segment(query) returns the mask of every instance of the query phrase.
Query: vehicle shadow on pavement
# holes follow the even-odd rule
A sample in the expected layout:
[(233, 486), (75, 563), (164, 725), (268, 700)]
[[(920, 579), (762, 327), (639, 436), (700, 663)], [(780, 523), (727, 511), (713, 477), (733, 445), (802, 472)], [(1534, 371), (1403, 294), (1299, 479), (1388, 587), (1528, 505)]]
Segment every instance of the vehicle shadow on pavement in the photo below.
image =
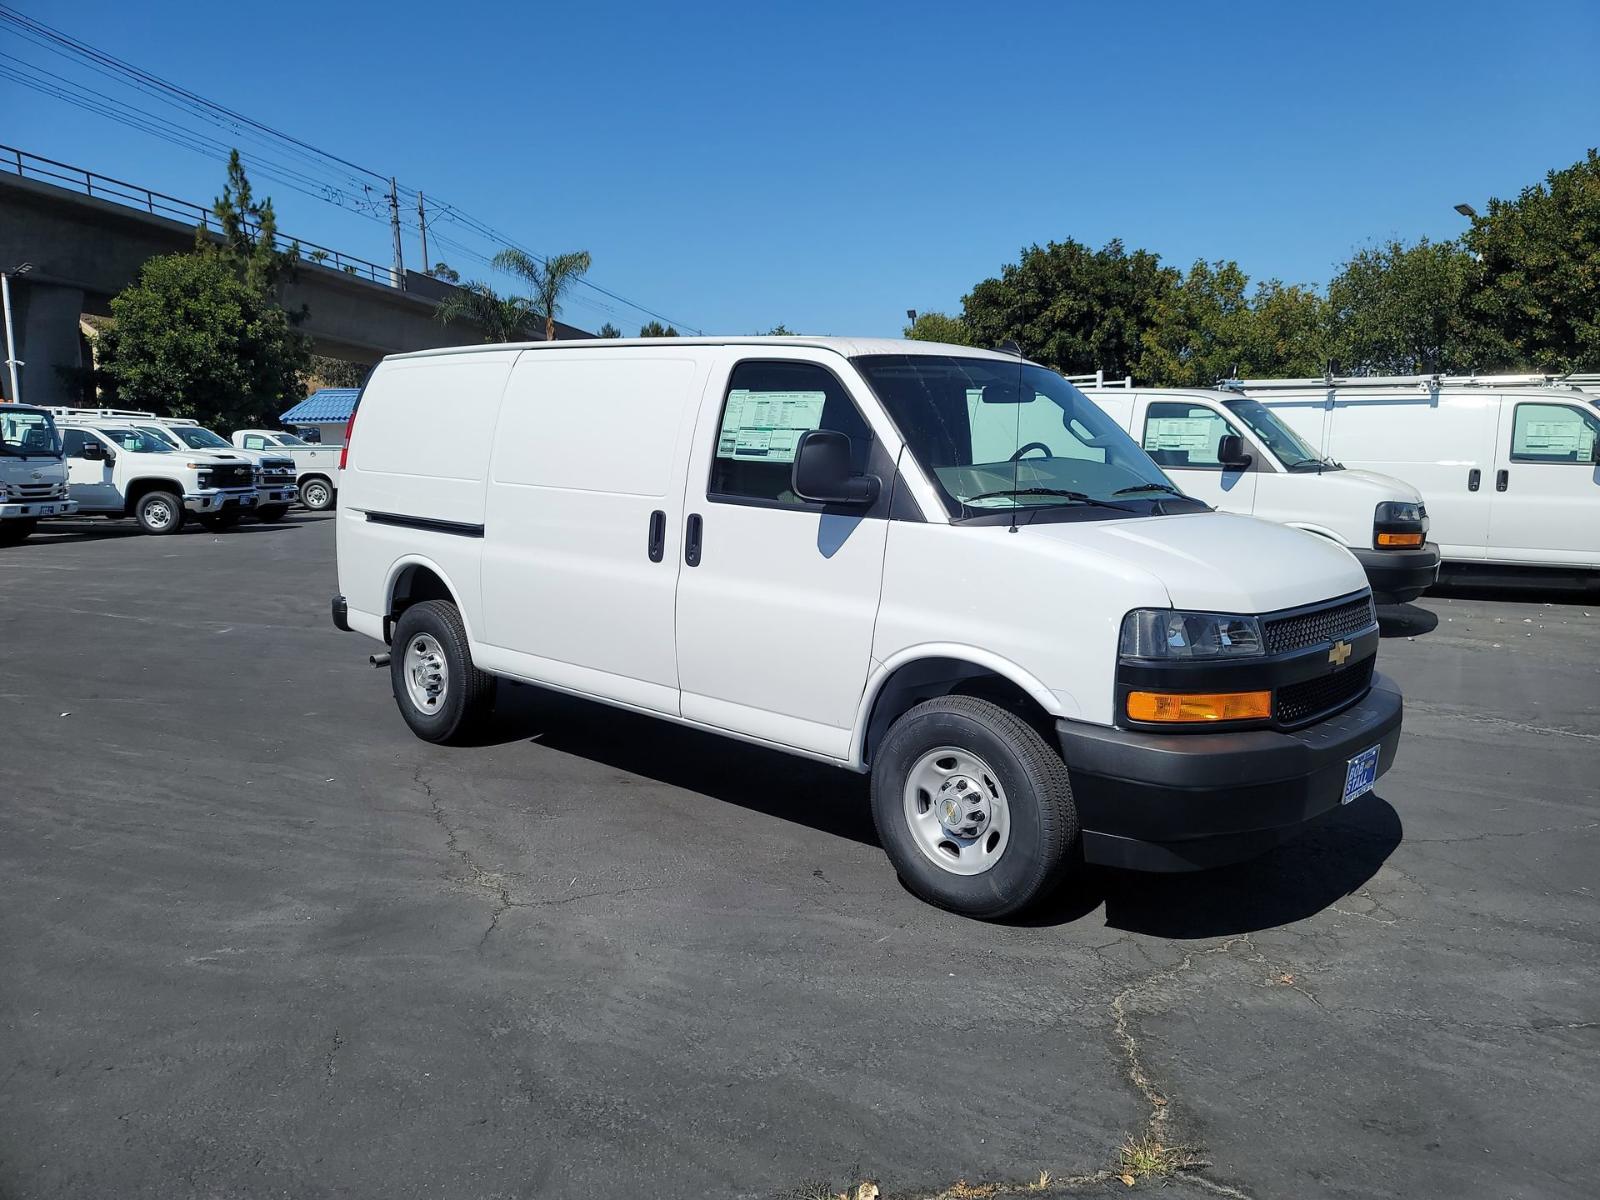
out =
[(1433, 631), (1439, 625), (1439, 615), (1415, 604), (1378, 605), (1376, 611), (1381, 637), (1413, 637)]
[[(150, 537), (132, 519), (119, 521), (105, 521), (57, 527), (43, 526), (32, 534), (21, 547), (77, 544), (103, 540)], [(195, 534), (222, 537), (277, 532), (298, 527), (293, 521), (285, 521), (273, 524), (242, 524), (223, 531), (206, 530), (198, 521), (188, 521), (178, 534), (169, 536), (185, 537)]]
[(476, 744), (488, 745), (527, 740), (560, 753), (574, 755), (633, 774), (864, 844), (879, 845), (869, 807), (868, 778), (850, 771), (531, 686), (500, 685), (496, 698), (493, 721)]
[(1373, 792), (1328, 815), (1294, 839), (1253, 860), (1209, 871), (1172, 874), (1145, 874), (1090, 866), (1023, 924), (1052, 925), (1082, 920), (1104, 904), (1107, 927), (1172, 939), (1199, 939), (1232, 936), (1286, 925), (1315, 915), (1365, 886), (1400, 843), (1404, 833), (1398, 812)]

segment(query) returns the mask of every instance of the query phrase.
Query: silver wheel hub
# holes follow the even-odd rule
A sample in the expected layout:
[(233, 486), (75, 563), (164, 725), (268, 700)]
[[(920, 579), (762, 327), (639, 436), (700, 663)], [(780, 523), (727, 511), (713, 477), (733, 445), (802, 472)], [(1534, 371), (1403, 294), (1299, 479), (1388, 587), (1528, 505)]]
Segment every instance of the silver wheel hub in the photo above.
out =
[(172, 522), (172, 512), (169, 502), (163, 499), (148, 501), (144, 508), (146, 522), (157, 527), (164, 527)]
[(923, 754), (908, 771), (904, 794), (904, 814), (913, 838), (922, 854), (942, 869), (958, 875), (977, 875), (991, 868), (1003, 854), (1009, 839), (1009, 811), (1005, 794), (994, 771), (977, 755), (956, 747), (940, 747)]
[(419, 711), (430, 715), (439, 712), (447, 694), (448, 684), (448, 665), (442, 648), (434, 637), (428, 634), (417, 634), (408, 640), (402, 663), (402, 674), (409, 699)]

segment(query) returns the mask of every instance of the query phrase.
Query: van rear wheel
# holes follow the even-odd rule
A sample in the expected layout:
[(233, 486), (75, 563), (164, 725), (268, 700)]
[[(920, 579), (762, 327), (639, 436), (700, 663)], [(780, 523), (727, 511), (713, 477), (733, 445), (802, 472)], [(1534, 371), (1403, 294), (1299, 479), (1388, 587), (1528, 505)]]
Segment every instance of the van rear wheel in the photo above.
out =
[(456, 607), (447, 601), (433, 600), (407, 607), (395, 626), (390, 655), (391, 682), (396, 702), (404, 719), (418, 737), (434, 743), (448, 743), (466, 739), (485, 722), (493, 702), (495, 678), (474, 666), (465, 629)]
[(879, 749), (873, 769), (872, 806), (879, 838), (902, 880), (917, 896), (954, 912), (985, 919), (1003, 918), (1045, 898), (1062, 879), (1079, 828), (1065, 763), (1032, 726), (999, 706), (970, 696), (949, 696), (932, 699), (911, 709), (893, 724)]

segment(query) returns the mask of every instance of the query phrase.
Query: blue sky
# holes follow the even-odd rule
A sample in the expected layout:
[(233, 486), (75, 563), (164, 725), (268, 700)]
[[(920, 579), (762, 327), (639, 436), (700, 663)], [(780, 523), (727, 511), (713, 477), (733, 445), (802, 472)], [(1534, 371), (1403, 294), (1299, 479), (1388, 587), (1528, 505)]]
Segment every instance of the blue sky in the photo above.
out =
[[(1593, 3), (1322, 4), (664, 4), (276, 3), (265, 20), (254, 7), (153, 5), (136, 15), (123, 0), (7, 0), (24, 13), (234, 109), (451, 202), (538, 252), (589, 248), (597, 283), (707, 332), (756, 332), (779, 322), (806, 332), (897, 334), (907, 308), (957, 310), (963, 293), (1031, 243), (1073, 237), (1096, 246), (1115, 236), (1182, 266), (1198, 258), (1235, 257), (1251, 275), (1322, 284), (1351, 249), (1372, 238), (1456, 235), (1463, 225), (1452, 204), (1510, 195), (1600, 141), (1600, 5)], [(0, 79), (1, 142), (183, 197), (207, 202), (221, 187), (221, 164)], [(384, 226), (266, 180), (284, 231), (385, 263), (391, 248)], [(0, 29), (0, 51), (156, 110), (162, 108)], [(635, 333), (640, 312), (582, 291), (564, 315), (591, 329), (608, 319)], [(493, 253), (484, 239), (440, 223), (434, 230), (468, 248), (430, 247), (470, 277), (487, 273), (467, 252)], [(406, 232), (408, 266), (419, 257), (415, 234)]]

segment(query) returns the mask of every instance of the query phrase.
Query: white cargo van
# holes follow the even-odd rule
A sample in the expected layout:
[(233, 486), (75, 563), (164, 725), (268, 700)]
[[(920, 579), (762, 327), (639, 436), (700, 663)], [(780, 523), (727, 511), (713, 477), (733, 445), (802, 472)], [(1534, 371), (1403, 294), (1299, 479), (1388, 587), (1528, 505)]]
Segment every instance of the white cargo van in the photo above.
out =
[[(910, 888), (934, 903), (993, 918), (1035, 901), (1078, 860), (1177, 871), (1247, 858), (1366, 791), (1395, 758), (1403, 708), (1397, 688), (1373, 670), (1380, 636), (1362, 568), (1341, 547), (1283, 526), (1220, 512), (1180, 493), (1132, 439), (1061, 375), (998, 353), (918, 342), (789, 338), (627, 340), (461, 348), (388, 357), (370, 377), (348, 441), (337, 527), (336, 625), (382, 642), (399, 713), (422, 739), (459, 739), (487, 715), (497, 677), (533, 683), (869, 773), (881, 844)], [(423, 456), (417, 439), (445, 427)]]
[(1308, 531), (1346, 547), (1362, 565), (1378, 603), (1401, 603), (1413, 600), (1437, 580), (1441, 553), (1425, 539), (1430, 523), (1418, 489), (1398, 479), (1366, 470), (1350, 470), (1312, 449), (1273, 412), (1254, 399), (1219, 390), (1133, 388), (1129, 382), (1101, 383), (1089, 376), (1084, 392), (1129, 432), (1184, 491), (1224, 511), (1252, 515)]
[(1563, 569), (1589, 577), (1600, 568), (1600, 407), (1591, 395), (1571, 387), (1416, 375), (1412, 377), (1228, 381), (1227, 388), (1262, 401), (1321, 453), (1353, 466), (1389, 473), (1416, 486), (1426, 501), (1433, 536), (1446, 562)]
[(0, 545), (16, 545), (32, 534), (41, 518), (67, 516), (77, 511), (77, 504), (69, 498), (67, 470), (63, 460), (59, 435), (48, 410), (12, 403), (0, 403)]

